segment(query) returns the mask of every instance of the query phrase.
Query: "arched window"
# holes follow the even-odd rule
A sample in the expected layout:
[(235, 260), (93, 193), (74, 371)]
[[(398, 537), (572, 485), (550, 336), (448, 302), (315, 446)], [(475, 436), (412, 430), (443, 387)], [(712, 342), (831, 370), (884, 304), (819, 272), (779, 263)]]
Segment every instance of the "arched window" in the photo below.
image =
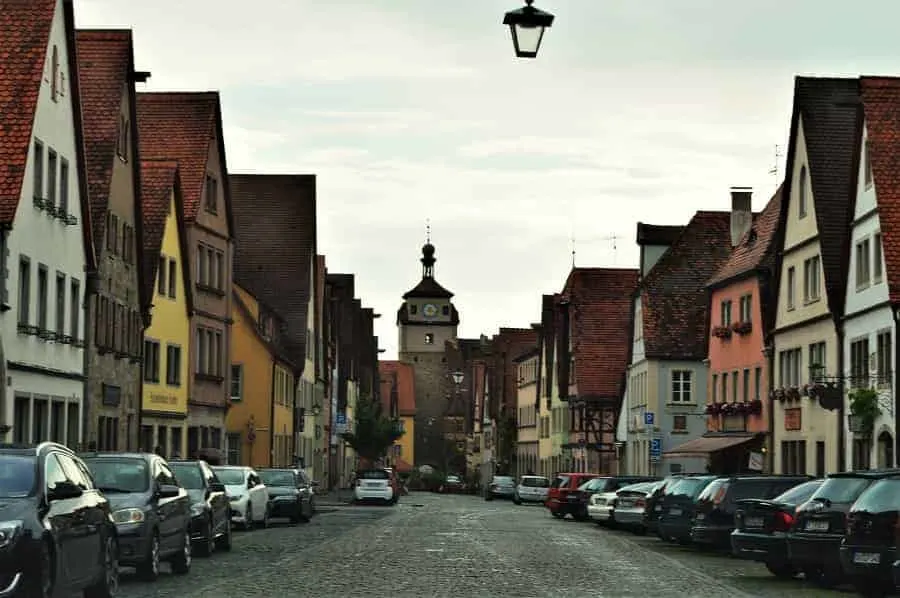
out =
[(799, 179), (798, 200), (799, 218), (803, 218), (807, 215), (808, 201), (808, 173), (807, 168), (804, 164), (801, 168)]
[(53, 101), (57, 101), (59, 91), (58, 87), (59, 83), (59, 61), (58, 48), (55, 44), (52, 48), (51, 65), (51, 98)]

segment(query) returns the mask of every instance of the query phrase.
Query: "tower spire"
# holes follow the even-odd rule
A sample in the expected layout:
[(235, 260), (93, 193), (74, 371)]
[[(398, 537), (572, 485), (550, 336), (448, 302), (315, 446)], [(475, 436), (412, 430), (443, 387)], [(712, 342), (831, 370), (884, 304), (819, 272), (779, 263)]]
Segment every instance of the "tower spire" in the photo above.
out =
[(434, 266), (436, 259), (434, 256), (435, 248), (431, 242), (431, 235), (430, 220), (426, 220), (426, 242), (422, 249), (422, 257), (420, 260), (423, 266), (423, 278), (434, 278)]

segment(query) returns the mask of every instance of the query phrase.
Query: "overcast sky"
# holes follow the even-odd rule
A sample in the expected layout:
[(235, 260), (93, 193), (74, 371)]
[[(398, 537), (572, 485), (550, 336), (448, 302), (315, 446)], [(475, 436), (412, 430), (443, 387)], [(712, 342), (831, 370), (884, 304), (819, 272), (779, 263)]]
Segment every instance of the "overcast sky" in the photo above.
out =
[(526, 326), (539, 319), (540, 294), (560, 290), (571, 265), (571, 237), (575, 235), (578, 266), (635, 266), (635, 223), (682, 224), (698, 209), (728, 209), (730, 185), (754, 186), (754, 209), (760, 209), (774, 190), (775, 145), (786, 143), (794, 74), (895, 74), (900, 64), (896, 34), (900, 5), (896, 0), (865, 0), (849, 3), (814, 0), (538, 0), (535, 5), (556, 15), (537, 60), (515, 60), (508, 32), (500, 24), (504, 12), (522, 4), (517, 0), (200, 0), (74, 0), (78, 27), (133, 27), (137, 69), (153, 72), (146, 90), (221, 90), (229, 171), (318, 174), (319, 252), (326, 254), (329, 271), (356, 273), (358, 297), (383, 315), (376, 328), (387, 359), (396, 355), (395, 317), (401, 295), (419, 281), (426, 220), (430, 219), (437, 252), (436, 279), (456, 294), (463, 337), (494, 333), (499, 326)]

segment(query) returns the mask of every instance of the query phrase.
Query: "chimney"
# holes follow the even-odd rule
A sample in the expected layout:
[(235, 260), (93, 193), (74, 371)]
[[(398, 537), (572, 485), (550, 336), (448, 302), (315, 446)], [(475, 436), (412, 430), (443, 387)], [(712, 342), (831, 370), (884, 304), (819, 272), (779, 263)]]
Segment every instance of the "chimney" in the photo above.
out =
[(731, 211), (730, 226), (732, 247), (736, 247), (740, 242), (744, 235), (750, 230), (753, 221), (752, 212), (752, 188), (748, 187), (731, 187)]

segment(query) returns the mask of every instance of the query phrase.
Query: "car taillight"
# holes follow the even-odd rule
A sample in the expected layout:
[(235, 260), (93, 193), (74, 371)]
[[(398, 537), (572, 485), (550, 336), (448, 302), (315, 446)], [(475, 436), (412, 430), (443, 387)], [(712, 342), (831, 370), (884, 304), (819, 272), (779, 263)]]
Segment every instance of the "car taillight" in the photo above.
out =
[(638, 498), (634, 503), (636, 507), (638, 507), (642, 508), (646, 507), (646, 500), (642, 498)]
[(774, 521), (774, 531), (789, 531), (796, 519), (790, 514), (782, 511), (780, 511), (775, 514)]

